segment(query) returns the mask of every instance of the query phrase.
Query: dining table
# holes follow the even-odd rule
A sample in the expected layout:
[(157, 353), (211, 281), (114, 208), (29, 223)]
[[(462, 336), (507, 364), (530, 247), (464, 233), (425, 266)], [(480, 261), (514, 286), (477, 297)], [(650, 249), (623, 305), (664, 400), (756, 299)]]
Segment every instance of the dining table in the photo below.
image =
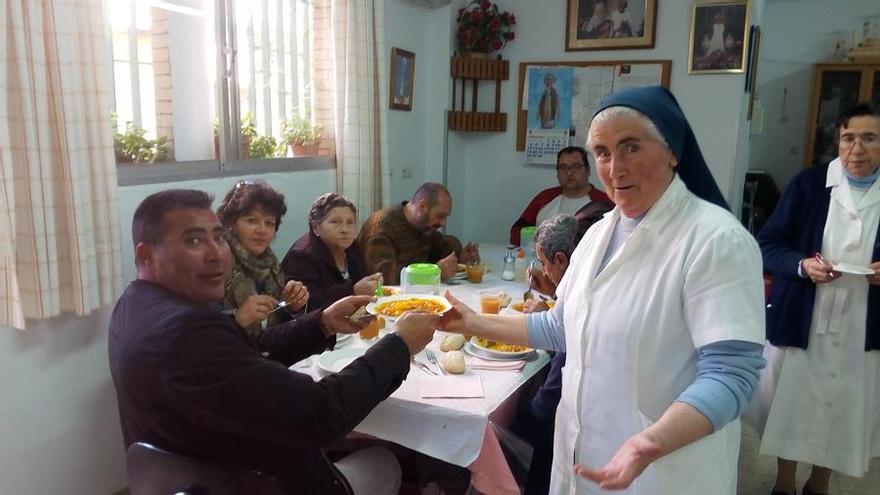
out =
[[(471, 486), (483, 494), (520, 494), (520, 488), (502, 450), (502, 442), (493, 426), (507, 427), (513, 422), (524, 391), (535, 389), (532, 379), (543, 378), (539, 373), (551, 359), (545, 351), (535, 350), (523, 358), (524, 364), (519, 371), (470, 368), (475, 357), (466, 354), (467, 367), (464, 374), (444, 376), (447, 387), (454, 380), (466, 380), (470, 385), (479, 380), (482, 387), (482, 397), (447, 397), (425, 398), (425, 386), (435, 383), (440, 372), (423, 351), (414, 357), (417, 361), (401, 386), (354, 428), (355, 432), (391, 442), (454, 465), (469, 469), (471, 473)], [(486, 290), (499, 291), (510, 295), (512, 302), (522, 301), (523, 293), (529, 288), (523, 280), (507, 281), (500, 278), (505, 248), (501, 246), (481, 246), (480, 250), (483, 261), (488, 270), (479, 284), (457, 277), (441, 285), (441, 295), (447, 291), (476, 311), (480, 311), (479, 292)], [(317, 380), (327, 375), (325, 354), (345, 352), (356, 356), (359, 349), (365, 349), (373, 343), (354, 335), (338, 344), (336, 348), (293, 365), (291, 369), (308, 374)], [(440, 348), (443, 338), (449, 334), (438, 330), (427, 348), (437, 356), (442, 354)], [(519, 313), (509, 305), (501, 310), (502, 315)], [(385, 327), (380, 334), (393, 331), (393, 324)]]

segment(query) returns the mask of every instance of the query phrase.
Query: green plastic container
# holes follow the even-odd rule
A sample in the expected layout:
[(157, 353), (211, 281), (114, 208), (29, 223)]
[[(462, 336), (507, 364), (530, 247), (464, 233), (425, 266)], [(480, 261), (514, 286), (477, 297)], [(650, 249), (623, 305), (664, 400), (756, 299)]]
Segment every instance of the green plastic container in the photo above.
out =
[(414, 293), (439, 295), (441, 276), (441, 271), (438, 265), (429, 263), (414, 263), (402, 269), (400, 278), (402, 292), (406, 294)]

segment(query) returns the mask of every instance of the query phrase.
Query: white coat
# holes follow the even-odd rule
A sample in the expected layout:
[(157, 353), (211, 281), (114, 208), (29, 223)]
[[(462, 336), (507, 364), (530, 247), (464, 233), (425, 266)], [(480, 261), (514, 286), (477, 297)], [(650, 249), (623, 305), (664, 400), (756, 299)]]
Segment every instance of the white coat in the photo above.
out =
[[(869, 285), (864, 275), (844, 274), (832, 282), (817, 285), (807, 349), (768, 346), (765, 352), (769, 362), (767, 371), (762, 377), (760, 403), (772, 402), (761, 442), (760, 453), (827, 467), (850, 476), (861, 477), (868, 471), (870, 459), (880, 455), (880, 351), (865, 352), (865, 329)], [(822, 243), (822, 256), (828, 260), (864, 267), (871, 265), (880, 217), (880, 180), (875, 182), (857, 205), (854, 200), (840, 160), (836, 159), (829, 165), (825, 186), (832, 188)], [(778, 378), (771, 372), (778, 369)]]
[[(551, 494), (606, 494), (595, 484), (572, 473), (575, 463), (595, 468), (603, 467), (626, 440), (655, 422), (696, 377), (697, 347), (719, 341), (736, 340), (763, 343), (764, 323), (761, 255), (755, 241), (730, 213), (694, 196), (677, 176), (599, 275), (597, 273), (620, 213), (616, 208), (586, 233), (573, 255), (572, 262), (557, 291), (561, 301), (557, 306), (564, 325), (567, 360), (562, 372), (562, 396), (557, 412)], [(738, 419), (708, 436), (654, 462), (622, 494), (735, 494), (740, 431)]]

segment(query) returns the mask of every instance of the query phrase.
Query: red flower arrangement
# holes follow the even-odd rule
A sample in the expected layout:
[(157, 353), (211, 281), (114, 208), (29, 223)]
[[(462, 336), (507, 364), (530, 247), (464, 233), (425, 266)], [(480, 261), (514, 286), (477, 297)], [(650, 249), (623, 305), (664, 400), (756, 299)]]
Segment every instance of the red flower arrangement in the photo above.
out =
[(506, 43), (514, 39), (513, 27), (516, 23), (516, 16), (506, 11), (499, 12), (498, 6), (487, 0), (472, 0), (469, 4), (458, 10), (456, 34), (460, 48), (464, 51), (483, 52), (497, 51), (504, 47)]

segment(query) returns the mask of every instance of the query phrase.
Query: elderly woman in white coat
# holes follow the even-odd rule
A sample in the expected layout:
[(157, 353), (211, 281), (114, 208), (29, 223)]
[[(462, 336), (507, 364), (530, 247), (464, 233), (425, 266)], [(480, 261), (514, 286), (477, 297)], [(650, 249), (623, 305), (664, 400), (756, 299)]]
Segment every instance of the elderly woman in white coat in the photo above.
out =
[(562, 398), (557, 410), (551, 494), (592, 494), (614, 489), (626, 494), (735, 495), (740, 431), (738, 418), (754, 392), (762, 365), (764, 330), (760, 250), (754, 240), (729, 211), (707, 167), (688, 123), (671, 93), (657, 86), (624, 91), (608, 97), (592, 120), (588, 134), (588, 149), (595, 155), (599, 177), (616, 207), (586, 233), (573, 255), (572, 262), (558, 288), (558, 302), (551, 312), (513, 316), (476, 314), (455, 299), (455, 311), (444, 318), (445, 328), (506, 342), (567, 351), (568, 359), (562, 371)]
[(860, 478), (868, 471), (870, 458), (880, 456), (880, 241), (880, 112), (862, 103), (843, 112), (838, 123), (839, 156), (829, 164), (804, 171), (794, 179), (758, 237), (767, 269), (775, 275), (767, 312), (768, 368), (761, 381), (760, 404), (770, 404), (759, 452), (779, 458), (774, 495), (794, 494), (797, 460), (813, 465), (812, 472), (801, 493), (807, 495), (828, 493), (832, 470)]

